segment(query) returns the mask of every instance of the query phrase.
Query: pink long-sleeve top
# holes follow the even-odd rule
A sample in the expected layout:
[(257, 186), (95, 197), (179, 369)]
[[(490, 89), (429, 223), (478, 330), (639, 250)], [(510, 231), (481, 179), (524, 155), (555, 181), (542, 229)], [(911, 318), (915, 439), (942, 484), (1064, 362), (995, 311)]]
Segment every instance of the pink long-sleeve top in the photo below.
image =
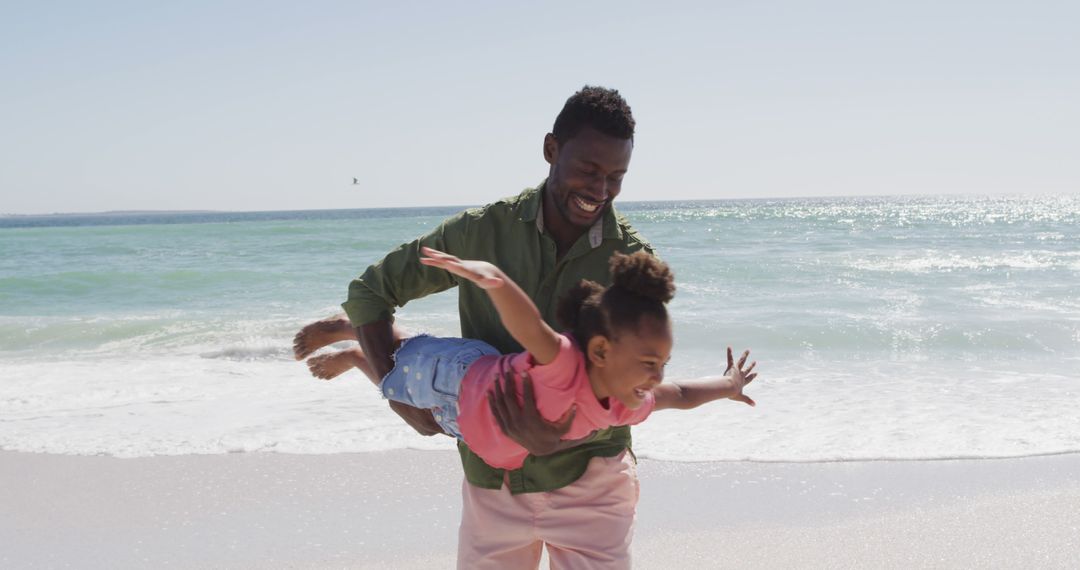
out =
[(648, 393), (642, 405), (636, 409), (630, 409), (614, 398), (608, 398), (608, 407), (603, 406), (593, 393), (586, 370), (584, 356), (572, 337), (560, 335), (559, 351), (554, 360), (546, 365), (538, 365), (529, 352), (497, 356), (485, 356), (472, 363), (463, 380), (459, 394), (458, 424), (463, 438), (470, 448), (492, 467), (507, 469), (521, 468), (528, 451), (503, 433), (489, 407), (486, 394), (492, 389), (497, 378), (502, 378), (505, 371), (514, 370), (519, 402), (523, 401), (520, 374), (526, 372), (532, 379), (538, 411), (548, 421), (558, 420), (573, 404), (577, 403), (577, 413), (569, 431), (562, 438), (570, 440), (583, 438), (596, 430), (616, 425), (633, 425), (645, 420), (655, 407), (655, 400), (652, 392)]

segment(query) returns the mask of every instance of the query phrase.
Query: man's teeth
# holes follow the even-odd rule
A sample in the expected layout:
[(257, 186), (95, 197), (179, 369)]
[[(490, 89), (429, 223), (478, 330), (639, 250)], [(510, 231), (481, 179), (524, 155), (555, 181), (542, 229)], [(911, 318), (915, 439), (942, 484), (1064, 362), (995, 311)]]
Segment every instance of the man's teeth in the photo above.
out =
[(594, 212), (599, 206), (599, 204), (593, 204), (585, 201), (578, 197), (574, 197), (575, 202), (579, 207), (587, 212)]
[(640, 398), (644, 398), (645, 396), (645, 390), (639, 388), (635, 388), (634, 391), (635, 395)]

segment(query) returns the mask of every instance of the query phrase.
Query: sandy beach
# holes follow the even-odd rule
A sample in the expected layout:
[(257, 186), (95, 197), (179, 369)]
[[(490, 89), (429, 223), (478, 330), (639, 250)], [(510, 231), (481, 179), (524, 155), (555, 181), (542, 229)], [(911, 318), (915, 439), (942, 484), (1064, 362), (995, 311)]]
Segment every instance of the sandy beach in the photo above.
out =
[[(0, 566), (8, 568), (76, 567), (81, 568), (453, 568), (459, 512), (460, 468), (453, 452), (396, 451), (376, 453), (305, 455), (258, 453), (125, 459), (0, 452)], [(1071, 568), (1080, 560), (1080, 454), (997, 460), (812, 463), (681, 463), (643, 460), (638, 464), (642, 487), (634, 549), (636, 568), (1018, 568)]]

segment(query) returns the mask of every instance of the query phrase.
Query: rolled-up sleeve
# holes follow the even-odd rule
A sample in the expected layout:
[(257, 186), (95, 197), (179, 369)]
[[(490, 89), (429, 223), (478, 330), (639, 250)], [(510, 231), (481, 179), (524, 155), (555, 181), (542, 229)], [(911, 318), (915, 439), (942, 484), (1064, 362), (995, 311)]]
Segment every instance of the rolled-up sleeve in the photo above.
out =
[(378, 262), (372, 265), (359, 277), (349, 284), (347, 301), (341, 304), (353, 326), (357, 327), (381, 320), (392, 320), (395, 310), (413, 300), (457, 286), (456, 277), (444, 270), (420, 264), (420, 248), (424, 246), (451, 253), (460, 249), (468, 221), (462, 213), (445, 221), (433, 231), (395, 249)]

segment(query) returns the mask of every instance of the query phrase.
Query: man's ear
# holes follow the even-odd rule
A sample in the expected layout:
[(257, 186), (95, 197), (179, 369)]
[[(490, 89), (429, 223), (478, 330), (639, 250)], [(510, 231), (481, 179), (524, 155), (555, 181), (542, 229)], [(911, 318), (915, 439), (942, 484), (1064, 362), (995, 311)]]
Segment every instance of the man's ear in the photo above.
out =
[(608, 357), (610, 356), (611, 344), (607, 338), (601, 335), (596, 335), (589, 340), (586, 351), (589, 361), (593, 366), (600, 367), (604, 367), (608, 361)]
[(558, 159), (559, 151), (558, 141), (553, 134), (549, 133), (544, 137), (543, 150), (544, 160), (550, 165), (554, 165)]

